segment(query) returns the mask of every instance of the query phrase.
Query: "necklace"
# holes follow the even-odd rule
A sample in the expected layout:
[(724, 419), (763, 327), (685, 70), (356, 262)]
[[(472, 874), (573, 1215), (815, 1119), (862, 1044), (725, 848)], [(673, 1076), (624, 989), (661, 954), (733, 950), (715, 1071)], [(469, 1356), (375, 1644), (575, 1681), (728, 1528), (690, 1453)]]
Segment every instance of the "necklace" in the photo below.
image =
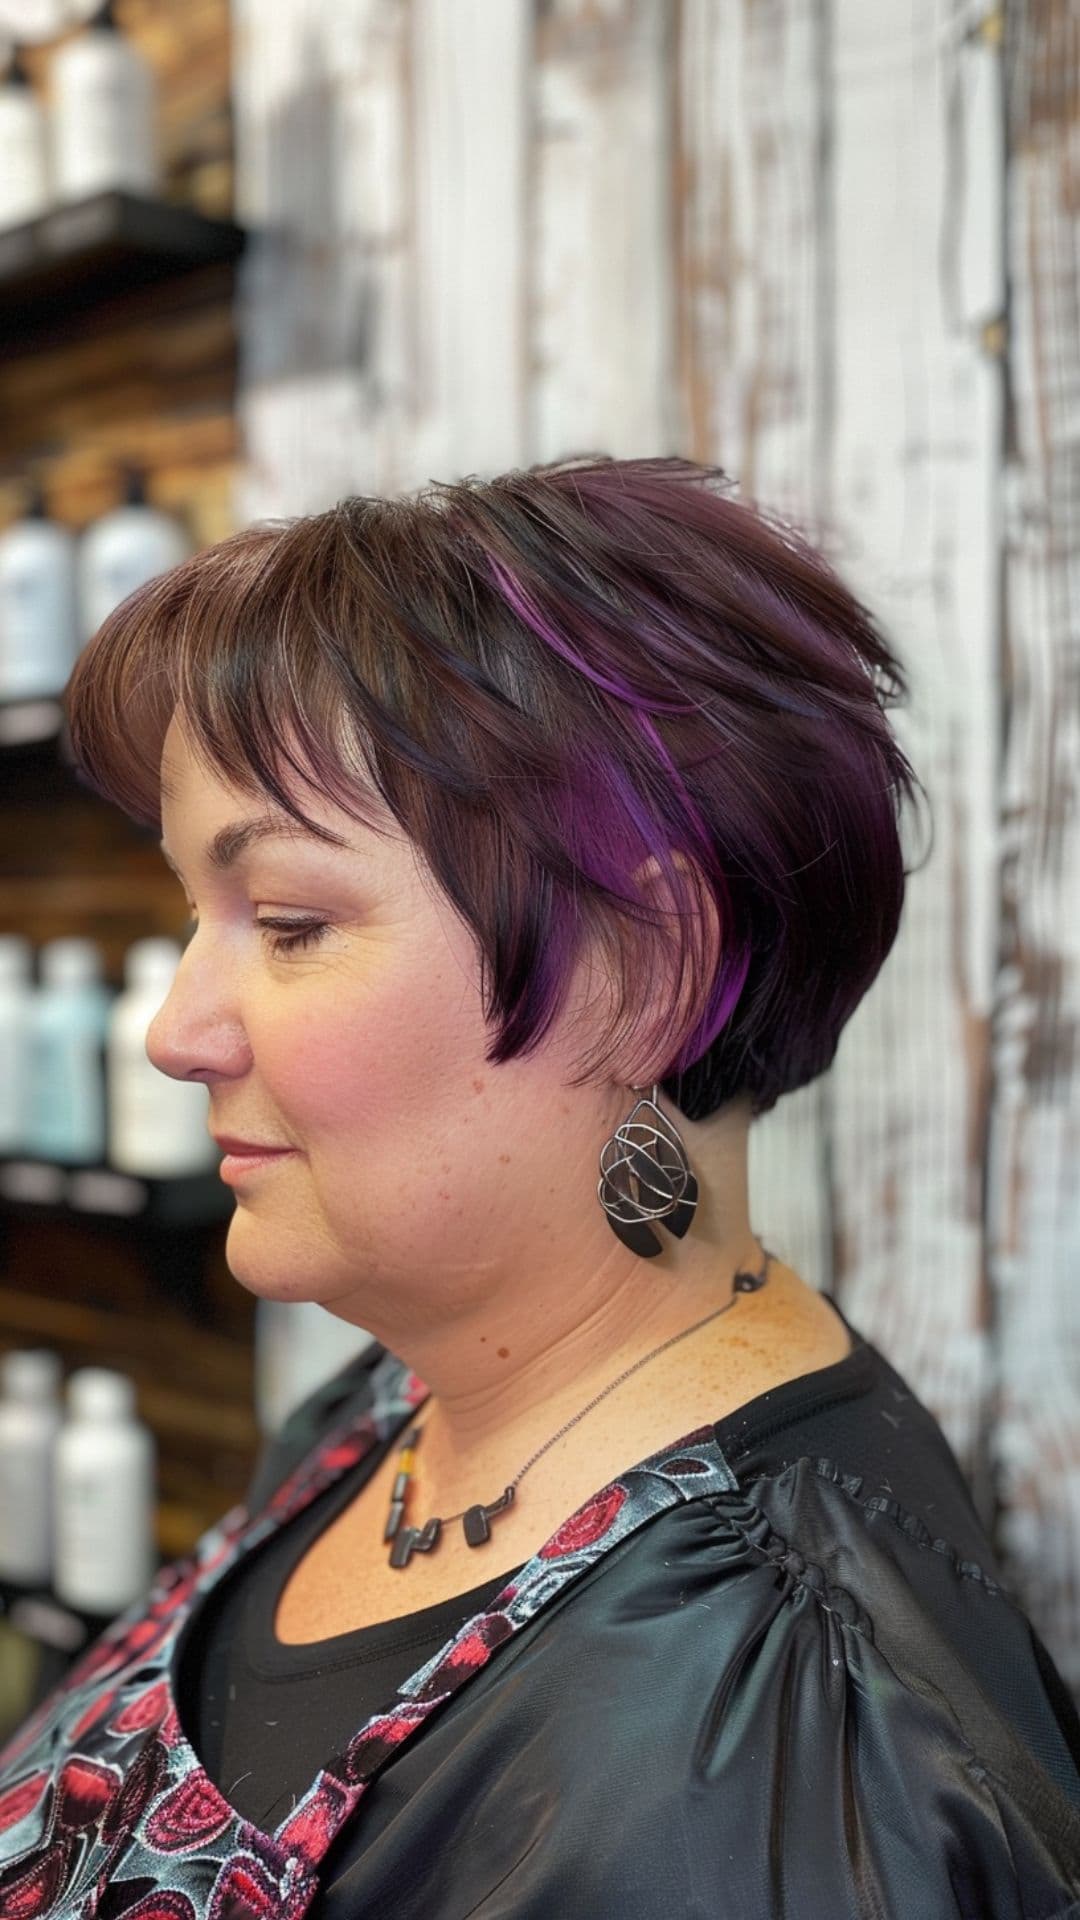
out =
[(465, 1541), (471, 1547), (478, 1547), (490, 1538), (490, 1521), (512, 1505), (517, 1485), (534, 1463), (601, 1400), (649, 1360), (736, 1305), (737, 1294), (757, 1291), (766, 1284), (767, 1270), (776, 1257), (766, 1250), (761, 1268), (756, 1274), (741, 1270), (733, 1278), (733, 1298), (691, 1326), (668, 1339), (625, 1370), (530, 1458), (497, 1500), (486, 1505), (478, 1503), (445, 1520), (433, 1516), (421, 1527), (403, 1525), (405, 1502), (417, 1448), (423, 1431), (421, 1426), (410, 1427), (399, 1448), (398, 1469), (392, 1489), (384, 1542), (392, 1542), (388, 1563), (395, 1568), (405, 1568), (414, 1552), (429, 1552), (437, 1545), (443, 1526), (462, 1518)]

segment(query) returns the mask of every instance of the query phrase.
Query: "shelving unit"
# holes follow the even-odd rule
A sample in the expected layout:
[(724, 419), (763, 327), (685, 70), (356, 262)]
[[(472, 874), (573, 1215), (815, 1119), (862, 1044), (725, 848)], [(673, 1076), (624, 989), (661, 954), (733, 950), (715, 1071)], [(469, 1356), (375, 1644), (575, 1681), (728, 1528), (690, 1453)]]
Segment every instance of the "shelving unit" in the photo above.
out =
[[(205, 0), (184, 14), (183, 34), (155, 31), (155, 0), (148, 0), (135, 25), (151, 38), (159, 88), (163, 186), (158, 198), (124, 191), (97, 193), (0, 232), (0, 521), (21, 514), (25, 481), (33, 474), (46, 492), (49, 515), (76, 533), (118, 502), (122, 467), (139, 465), (154, 503), (185, 518), (197, 549), (231, 533), (233, 487), (242, 452), (236, 412), (236, 269), (251, 240), (234, 219), (229, 0)], [(224, 1241), (235, 1198), (214, 1170), (180, 1179), (138, 1179), (109, 1166), (62, 1167), (30, 1155), (0, 1157), (0, 1350), (41, 1345), (58, 1352), (66, 1373), (82, 1365), (116, 1365), (135, 1381), (139, 1409), (154, 1433), (158, 1459), (157, 1551), (161, 1562), (184, 1555), (208, 1526), (244, 1495), (260, 1444), (254, 1408), (254, 1298), (227, 1270)], [(106, 981), (118, 985), (129, 943), (150, 933), (183, 939), (184, 903), (149, 834), (81, 784), (67, 757), (62, 698), (0, 700), (0, 929), (41, 943), (77, 931), (100, 942)], [(27, 1683), (40, 1698), (107, 1622), (73, 1612), (48, 1592), (27, 1592), (0, 1580), (0, 1729)], [(27, 57), (34, 82), (46, 89), (49, 49), (42, 45)]]
[(0, 1619), (41, 1647), (61, 1657), (65, 1665), (86, 1645), (99, 1635), (115, 1615), (99, 1615), (72, 1608), (48, 1590), (22, 1586), (0, 1577)]
[(75, 1218), (86, 1214), (118, 1221), (136, 1218), (149, 1228), (199, 1228), (228, 1220), (233, 1210), (233, 1203), (215, 1169), (187, 1176), (159, 1177), (135, 1177), (106, 1166), (65, 1167), (53, 1162), (29, 1158), (0, 1158), (0, 1201), (23, 1218)]
[(56, 699), (41, 698), (33, 700), (0, 701), (0, 749), (11, 750), (35, 746), (57, 739), (61, 732), (63, 718), (61, 706)]
[(122, 191), (112, 191), (53, 209), (36, 219), (0, 231), (0, 348), (22, 352), (33, 350), (75, 318), (82, 324), (95, 305), (216, 263), (236, 261), (245, 248), (245, 232), (230, 220), (212, 219), (192, 209)]

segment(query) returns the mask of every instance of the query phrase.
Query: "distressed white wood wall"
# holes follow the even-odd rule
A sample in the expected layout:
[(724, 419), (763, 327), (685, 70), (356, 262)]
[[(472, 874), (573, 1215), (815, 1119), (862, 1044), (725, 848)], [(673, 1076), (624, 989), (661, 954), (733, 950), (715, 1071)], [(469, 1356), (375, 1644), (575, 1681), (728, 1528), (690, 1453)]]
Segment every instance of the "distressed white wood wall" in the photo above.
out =
[[(932, 1406), (957, 1452), (1019, 1592), (1071, 1685), (1080, 1692), (1080, 1309), (1073, 1283), (1080, 1252), (1080, 858), (1080, 663), (1069, 601), (1080, 533), (1072, 492), (1078, 417), (1076, 188), (1080, 159), (1078, 28), (1073, 1), (902, 0), (276, 0), (234, 0), (240, 218), (263, 232), (244, 271), (242, 412), (248, 460), (236, 497), (237, 522), (317, 510), (351, 491), (386, 493), (583, 451), (686, 454), (722, 464), (742, 490), (805, 525), (885, 624), (911, 673), (912, 700), (893, 720), (931, 795), (934, 852), (911, 881), (899, 940), (844, 1035), (833, 1070), (758, 1123), (750, 1138), (755, 1226), (816, 1285), (829, 1288)], [(905, 831), (912, 865), (927, 849), (925, 818)]]

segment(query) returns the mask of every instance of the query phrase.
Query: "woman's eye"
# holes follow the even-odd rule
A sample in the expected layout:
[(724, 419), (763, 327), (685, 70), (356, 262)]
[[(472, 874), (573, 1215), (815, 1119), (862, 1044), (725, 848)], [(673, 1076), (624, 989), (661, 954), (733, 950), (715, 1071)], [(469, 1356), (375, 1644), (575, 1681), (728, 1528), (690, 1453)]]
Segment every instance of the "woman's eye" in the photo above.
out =
[[(261, 928), (270, 929), (273, 936), (269, 942), (272, 952), (276, 955), (309, 947), (317, 943), (328, 930), (328, 923), (270, 919), (263, 919), (255, 922)], [(185, 943), (192, 938), (197, 929), (198, 921), (193, 915), (183, 928), (182, 937)]]
[(328, 929), (327, 923), (264, 919), (257, 922), (260, 927), (278, 930), (270, 942), (273, 952), (277, 954), (314, 945), (324, 936)]

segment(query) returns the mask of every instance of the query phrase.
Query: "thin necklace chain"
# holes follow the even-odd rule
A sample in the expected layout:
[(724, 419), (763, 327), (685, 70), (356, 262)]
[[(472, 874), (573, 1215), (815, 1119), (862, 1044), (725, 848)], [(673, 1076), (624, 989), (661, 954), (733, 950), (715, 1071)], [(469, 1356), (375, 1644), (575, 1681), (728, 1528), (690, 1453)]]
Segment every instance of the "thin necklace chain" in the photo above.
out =
[[(720, 1307), (689, 1327), (672, 1336), (629, 1367), (604, 1389), (569, 1421), (529, 1459), (510, 1483), (510, 1487), (515, 1489), (522, 1478), (538, 1459), (609, 1393), (651, 1359), (729, 1310), (736, 1304), (740, 1293), (757, 1290), (764, 1284), (768, 1268), (775, 1256), (765, 1250), (762, 1266), (752, 1277), (756, 1284), (753, 1288), (737, 1288), (737, 1282), (744, 1272), (740, 1267), (735, 1276), (735, 1290), (731, 1298)], [(448, 1525), (453, 1521), (464, 1516), (467, 1509), (442, 1519), (442, 1525)]]

